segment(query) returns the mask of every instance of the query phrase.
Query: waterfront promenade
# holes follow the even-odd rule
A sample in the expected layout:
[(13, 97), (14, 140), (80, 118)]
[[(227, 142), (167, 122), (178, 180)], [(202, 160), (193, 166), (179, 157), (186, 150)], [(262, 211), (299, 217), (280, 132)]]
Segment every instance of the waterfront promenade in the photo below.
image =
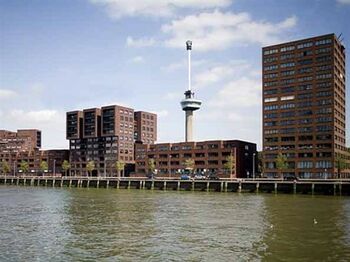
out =
[(0, 176), (0, 185), (34, 186), (55, 187), (96, 188), (125, 189), (154, 190), (204, 191), (221, 192), (236, 192), (241, 193), (245, 192), (256, 193), (275, 193), (298, 194), (327, 195), (345, 195), (350, 196), (350, 180), (301, 180), (293, 181), (271, 180), (262, 179), (254, 180), (197, 180), (159, 179), (147, 179), (143, 177), (137, 178), (126, 178), (104, 177), (44, 177), (40, 176), (26, 177)]

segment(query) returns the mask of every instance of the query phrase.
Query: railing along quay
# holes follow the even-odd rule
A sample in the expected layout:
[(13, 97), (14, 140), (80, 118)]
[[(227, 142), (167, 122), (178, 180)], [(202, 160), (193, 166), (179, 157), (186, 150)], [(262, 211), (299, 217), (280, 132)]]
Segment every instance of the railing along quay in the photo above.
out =
[(316, 195), (350, 195), (350, 180), (298, 180), (294, 181), (272, 180), (263, 179), (255, 180), (189, 180), (169, 179), (165, 178), (159, 179), (147, 179), (143, 177), (137, 178), (96, 177), (66, 177), (24, 176), (20, 177), (6, 176), (0, 176), (0, 185), (32, 186), (82, 188), (99, 188), (122, 189), (164, 190), (222, 192), (232, 192), (269, 193), (309, 194)]

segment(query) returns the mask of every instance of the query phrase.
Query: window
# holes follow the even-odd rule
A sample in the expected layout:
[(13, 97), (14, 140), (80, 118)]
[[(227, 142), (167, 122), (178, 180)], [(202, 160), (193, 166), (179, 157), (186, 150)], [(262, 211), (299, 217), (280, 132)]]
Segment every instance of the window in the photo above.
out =
[(295, 137), (293, 136), (290, 136), (286, 137), (281, 137), (281, 141), (284, 142), (288, 142), (295, 141)]
[(316, 41), (315, 45), (317, 46), (322, 45), (331, 44), (332, 43), (332, 39), (324, 39)]
[(278, 53), (278, 49), (269, 49), (271, 50), (266, 50), (264, 51), (264, 55), (268, 55)]
[(297, 49), (299, 49), (311, 47), (313, 46), (313, 42), (305, 42), (307, 43), (302, 43), (297, 45)]
[(298, 63), (300, 65), (305, 65), (312, 64), (313, 63), (313, 59), (302, 59), (304, 60), (299, 60)]
[(298, 123), (303, 125), (308, 124), (310, 124), (314, 121), (310, 118), (306, 118), (302, 119), (299, 119)]
[(277, 57), (268, 57), (264, 59), (264, 63), (268, 63), (277, 61)]
[(312, 71), (313, 71), (311, 67), (305, 67), (307, 68), (302, 68), (298, 70), (298, 73), (302, 74), (305, 73), (312, 73)]
[(313, 105), (312, 101), (306, 101), (302, 102), (299, 102), (298, 104), (298, 108), (312, 107), (311, 106)]
[(301, 93), (303, 94), (298, 94), (298, 99), (308, 99), (312, 98), (313, 94), (312, 96), (312, 93)]
[(265, 97), (264, 102), (274, 102), (278, 101), (278, 98), (277, 97), (274, 97), (270, 98), (266, 98)]
[(317, 132), (325, 132), (332, 131), (332, 126), (317, 126), (316, 129)]
[(316, 50), (316, 54), (328, 53), (331, 52), (331, 48), (329, 47), (325, 48), (321, 48)]
[(311, 127), (301, 127), (301, 129), (300, 127), (298, 131), (301, 133), (309, 133), (313, 131), (313, 128)]
[(306, 77), (298, 78), (299, 83), (300, 82), (311, 81), (313, 80), (313, 77), (312, 76), (308, 76)]
[(281, 92), (284, 93), (288, 93), (296, 91), (295, 90), (295, 88), (293, 87), (286, 87), (282, 89)]
[(280, 109), (285, 109), (294, 108), (295, 106), (295, 104), (293, 103), (288, 103), (286, 104), (282, 104), (280, 107)]
[(301, 161), (297, 163), (297, 167), (299, 168), (310, 169), (308, 168), (313, 168), (313, 162), (311, 161)]
[(265, 74), (264, 76), (265, 80), (267, 78), (277, 78), (278, 77), (278, 73), (273, 73), (269, 74)]
[(294, 133), (295, 132), (295, 128), (283, 128), (285, 129), (280, 129), (280, 133), (283, 134)]
[(317, 74), (316, 79), (323, 79), (332, 78), (332, 74), (320, 74), (322, 75), (318, 75)]
[(298, 111), (298, 115), (300, 116), (311, 115), (313, 114), (312, 110), (300, 110), (302, 111)]
[(295, 71), (294, 70), (290, 70), (288, 71), (283, 71), (281, 72), (281, 76), (285, 76), (294, 75), (295, 73)]
[(290, 59), (294, 57), (294, 54), (283, 54), (285, 55), (281, 55), (280, 58), (281, 60), (285, 60)]
[(264, 91), (264, 95), (268, 95), (277, 94), (278, 90), (276, 89), (272, 89), (270, 90), (266, 90)]
[(294, 44), (293, 46), (289, 46), (280, 48), (280, 52), (282, 52), (291, 51), (295, 49), (295, 48)]
[(264, 126), (276, 126), (277, 125), (277, 121), (268, 121), (270, 122), (266, 122), (265, 121)]
[(319, 109), (318, 109), (316, 113), (319, 114), (327, 114), (332, 113), (332, 108), (321, 108)]
[(276, 113), (272, 113), (268, 114), (265, 114), (264, 117), (265, 119), (276, 118), (278, 117), (278, 114)]
[(283, 120), (281, 121), (280, 122), (281, 127), (282, 126), (293, 125), (295, 124), (295, 120)]
[(279, 66), (282, 68), (292, 67), (296, 65), (295, 64), (294, 62), (289, 62), (291, 63), (284, 63)]
[(275, 86), (279, 85), (278, 84), (278, 82), (276, 81), (272, 82), (266, 82), (264, 83), (264, 87)]
[(266, 139), (265, 137), (265, 142), (278, 142), (278, 137), (267, 137)]
[(304, 84), (306, 85), (302, 85), (298, 86), (298, 88), (300, 91), (311, 90), (312, 89), (312, 85), (310, 84)]
[(331, 161), (327, 161), (323, 160), (324, 161), (317, 161), (316, 164), (316, 168), (332, 168), (332, 164)]
[(283, 96), (282, 98), (281, 96), (281, 101), (291, 100), (295, 99), (295, 96)]
[(272, 66), (268, 66), (264, 67), (265, 72), (266, 71), (277, 70), (278, 69), (278, 65), (270, 65)]
[(280, 115), (281, 118), (294, 117), (295, 116), (295, 112), (293, 111), (285, 111), (287, 112), (282, 112)]
[(277, 110), (279, 108), (278, 105), (272, 105), (270, 106), (266, 106), (265, 105), (264, 110)]

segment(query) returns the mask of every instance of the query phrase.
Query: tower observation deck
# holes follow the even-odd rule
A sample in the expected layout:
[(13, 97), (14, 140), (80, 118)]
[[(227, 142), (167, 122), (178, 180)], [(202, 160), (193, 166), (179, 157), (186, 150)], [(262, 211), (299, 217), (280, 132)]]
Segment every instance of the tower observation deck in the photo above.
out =
[(194, 92), (191, 91), (191, 59), (192, 41), (188, 40), (186, 43), (186, 47), (188, 52), (188, 90), (184, 93), (185, 97), (181, 102), (181, 106), (183, 111), (185, 111), (185, 141), (188, 142), (193, 141), (193, 112), (196, 110), (200, 109), (202, 103), (201, 101), (194, 98)]

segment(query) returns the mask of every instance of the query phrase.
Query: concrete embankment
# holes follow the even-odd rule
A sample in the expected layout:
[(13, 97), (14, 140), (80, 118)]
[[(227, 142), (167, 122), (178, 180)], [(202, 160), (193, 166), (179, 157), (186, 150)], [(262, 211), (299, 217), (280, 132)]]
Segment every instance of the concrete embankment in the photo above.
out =
[(158, 190), (171, 190), (194, 191), (232, 192), (267, 193), (307, 194), (318, 195), (350, 195), (350, 181), (329, 180), (319, 181), (291, 181), (259, 180), (250, 181), (240, 180), (227, 181), (217, 180), (193, 180), (155, 179), (153, 180), (149, 179), (125, 178), (121, 179), (111, 178), (88, 178), (66, 177), (0, 177), (0, 185), (34, 186), (53, 187), (68, 187), (91, 188), (131, 189)]

